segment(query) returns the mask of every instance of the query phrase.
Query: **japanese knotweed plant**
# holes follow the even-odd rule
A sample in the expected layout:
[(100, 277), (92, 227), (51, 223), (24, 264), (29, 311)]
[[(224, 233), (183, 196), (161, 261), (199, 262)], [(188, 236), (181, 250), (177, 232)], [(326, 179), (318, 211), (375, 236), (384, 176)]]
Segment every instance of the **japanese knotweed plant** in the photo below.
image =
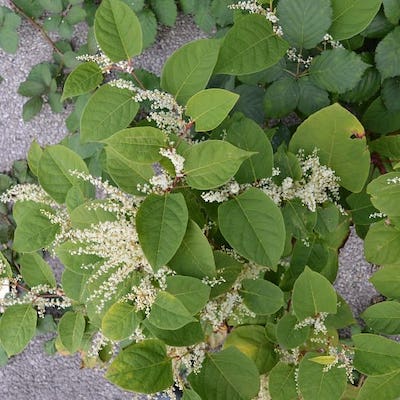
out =
[[(212, 38), (192, 42), (177, 50), (166, 62), (160, 81), (140, 79), (134, 68), (134, 58), (142, 51), (141, 27), (133, 11), (120, 0), (103, 0), (96, 13), (94, 25), (100, 52), (76, 68), (66, 81), (63, 98), (91, 93), (80, 121), (80, 134), (43, 149), (33, 142), (28, 154), (29, 167), (40, 183), (15, 186), (1, 195), (1, 201), (14, 204), (15, 233), (12, 249), (20, 255), (17, 267), (10, 266), (5, 257), (1, 258), (0, 349), (9, 357), (22, 351), (35, 334), (37, 321), (53, 308), (61, 310), (54, 346), (62, 354), (80, 353), (85, 365), (101, 364), (107, 368), (106, 377), (113, 383), (131, 392), (148, 393), (167, 392), (172, 399), (181, 391), (184, 399), (223, 400), (271, 399), (338, 400), (344, 398), (393, 400), (400, 396), (399, 377), (400, 344), (374, 333), (362, 333), (345, 340), (340, 338), (337, 330), (356, 323), (350, 308), (332, 287), (338, 268), (338, 250), (347, 238), (351, 221), (346, 200), (362, 192), (370, 177), (370, 155), (363, 127), (356, 117), (337, 103), (323, 108), (302, 122), (288, 142), (274, 149), (268, 135), (254, 120), (234, 110), (240, 95), (226, 89), (208, 87), (210, 81), (225, 61), (221, 41)], [(264, 16), (249, 16), (271, 33), (264, 39), (273, 64), (276, 49), (287, 45)], [(43, 249), (57, 257), (65, 267), (60, 284), (41, 255)], [(382, 326), (391, 325), (390, 333), (397, 333), (390, 315), (364, 318), (374, 331), (388, 333)], [(229, 61), (233, 69), (244, 62), (239, 56)], [(118, 78), (113, 72), (124, 72)]]

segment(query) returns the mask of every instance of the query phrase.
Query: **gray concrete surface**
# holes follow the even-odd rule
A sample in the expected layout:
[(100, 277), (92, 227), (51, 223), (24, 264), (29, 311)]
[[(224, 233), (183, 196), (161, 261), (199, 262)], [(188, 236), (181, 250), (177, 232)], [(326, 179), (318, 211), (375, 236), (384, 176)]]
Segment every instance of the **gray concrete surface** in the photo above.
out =
[[(102, 371), (80, 369), (79, 357), (46, 356), (42, 349), (46, 336), (35, 339), (23, 353), (13, 358), (6, 367), (0, 368), (0, 399), (5, 400), (76, 400), (89, 400), (93, 399), (104, 400), (123, 400), (132, 398), (132, 394), (120, 390), (107, 382), (102, 376)], [(28, 23), (23, 23), (20, 30), (22, 40), (17, 54), (10, 55), (0, 50), (0, 75), (5, 79), (0, 85), (0, 171), (9, 169), (13, 161), (24, 157), (32, 140), (37, 139), (40, 144), (58, 143), (67, 132), (64, 126), (64, 120), (69, 111), (55, 115), (46, 107), (38, 117), (26, 124), (21, 119), (22, 106), (26, 99), (16, 93), (19, 84), (24, 80), (32, 66), (51, 57), (51, 49), (38, 33)], [(364, 310), (370, 303), (371, 299), (376, 293), (368, 280), (373, 268), (364, 260), (361, 241), (353, 232), (346, 245), (340, 252), (340, 268), (336, 286), (339, 292), (350, 304), (357, 314)], [(167, 55), (184, 43), (203, 35), (188, 18), (179, 18), (175, 29), (162, 29), (155, 45), (139, 58), (138, 63), (155, 73), (159, 73)], [(7, 0), (0, 0), (0, 5), (5, 5)]]

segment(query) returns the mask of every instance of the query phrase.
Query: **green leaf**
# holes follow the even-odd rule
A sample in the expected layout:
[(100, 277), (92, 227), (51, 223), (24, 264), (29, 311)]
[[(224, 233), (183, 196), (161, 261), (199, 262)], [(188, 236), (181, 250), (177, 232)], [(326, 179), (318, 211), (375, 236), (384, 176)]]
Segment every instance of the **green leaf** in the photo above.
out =
[(86, 300), (88, 295), (87, 288), (87, 282), (90, 276), (91, 275), (84, 271), (78, 271), (67, 269), (66, 268), (63, 272), (61, 281), (64, 292), (69, 298), (78, 302), (82, 303)]
[[(289, 148), (291, 152), (296, 153), (301, 149), (305, 150), (306, 154), (311, 153), (314, 149), (318, 149), (318, 156), (322, 165), (326, 165), (336, 172), (334, 173), (341, 178), (340, 185), (353, 192), (357, 192), (361, 191), (367, 179), (369, 173), (370, 157), (364, 134), (364, 128), (360, 123), (350, 112), (343, 108), (338, 104), (334, 104), (319, 111), (311, 116), (300, 125), (290, 141)], [(356, 135), (357, 138), (352, 139), (352, 135)], [(357, 174), (353, 173), (357, 170)]]
[(391, 111), (386, 108), (383, 102), (382, 97), (377, 97), (370, 105), (364, 113), (362, 121), (366, 128), (371, 131), (377, 133), (381, 134), (385, 134), (393, 132), (400, 128), (400, 113), (396, 111)]
[(63, 91), (62, 100), (71, 97), (77, 96), (91, 91), (98, 87), (102, 83), (103, 79), (102, 71), (96, 63), (92, 62), (87, 62), (82, 64), (81, 64), (69, 74), (65, 82)]
[(67, 311), (62, 317), (59, 322), (58, 327), (58, 332), (60, 340), (63, 346), (71, 353), (75, 353), (80, 347), (82, 341), (86, 323), (83, 315), (77, 312)]
[(343, 48), (337, 48), (323, 51), (322, 54), (314, 58), (309, 70), (311, 81), (318, 86), (331, 92), (338, 93), (343, 93), (355, 87), (360, 80), (364, 72), (369, 66), (369, 65), (363, 62), (360, 56), (355, 53)]
[(381, 92), (382, 99), (388, 111), (393, 112), (400, 112), (400, 106), (398, 100), (400, 96), (400, 77), (396, 77), (394, 78), (390, 78), (385, 80), (382, 85), (382, 94)]
[(398, 44), (400, 40), (400, 27), (396, 27), (394, 30), (389, 33), (381, 40), (376, 48), (375, 59), (376, 64), (378, 69), (381, 74), (382, 80), (392, 77), (400, 75), (400, 50)]
[(142, 50), (142, 32), (140, 22), (131, 8), (120, 0), (103, 0), (96, 12), (94, 27), (95, 36), (98, 43), (103, 52), (114, 62), (131, 59), (130, 58), (140, 54)]
[(400, 1), (398, 0), (383, 0), (384, 12), (386, 17), (392, 24), (397, 25), (399, 21), (400, 17)]
[(140, 106), (132, 99), (133, 95), (131, 91), (124, 89), (124, 90), (108, 85), (104, 85), (92, 95), (85, 107), (82, 114), (80, 126), (82, 142), (96, 141), (100, 141), (109, 137), (114, 133), (126, 128), (134, 118)]
[(263, 374), (271, 370), (276, 363), (277, 356), (274, 349), (274, 345), (268, 341), (265, 335), (265, 330), (262, 326), (256, 325), (248, 325), (246, 326), (240, 326), (234, 329), (227, 337), (224, 343), (223, 348), (225, 349), (233, 346), (239, 350), (249, 358), (254, 361), (260, 374)]
[(282, 290), (277, 286), (271, 282), (261, 279), (246, 279), (242, 281), (242, 286), (240, 293), (246, 306), (253, 312), (259, 315), (268, 315), (276, 313), (280, 308), (284, 306), (284, 296)]
[(160, 23), (167, 26), (174, 26), (177, 16), (177, 7), (174, 0), (165, 0), (163, 1), (151, 0), (151, 5)]
[(20, 271), (24, 281), (31, 287), (39, 285), (50, 285), (50, 287), (56, 287), (56, 282), (53, 271), (48, 263), (46, 263), (40, 255), (36, 253), (26, 254), (21, 255), (18, 261), (20, 265)]
[(23, 202), (18, 202), (14, 205), (13, 214), (17, 224), (17, 227), (14, 234), (13, 250), (20, 252), (34, 252), (46, 247), (53, 242), (54, 238), (61, 228), (58, 224), (52, 224), (47, 216), (43, 215), (43, 211), (52, 215), (54, 212), (50, 207), (45, 204), (31, 201), (25, 201)]
[(138, 12), (137, 16), (140, 22), (142, 31), (143, 39), (143, 49), (150, 47), (155, 42), (157, 33), (157, 20), (153, 12), (149, 9), (145, 9), (139, 12)]
[(271, 371), (269, 375), (269, 390), (271, 395), (274, 400), (298, 400), (298, 395), (296, 387), (295, 375), (295, 371), (297, 367), (295, 365), (279, 362)]
[(235, 176), (235, 179), (240, 183), (251, 183), (257, 180), (271, 176), (273, 164), (273, 152), (272, 145), (259, 125), (249, 118), (244, 117), (240, 114), (235, 114), (227, 130), (226, 136), (226, 140), (236, 146), (250, 152), (258, 152), (244, 161)]
[(121, 156), (132, 162), (150, 164), (157, 162), (161, 159), (160, 149), (166, 146), (166, 135), (160, 130), (153, 127), (138, 127), (121, 130), (104, 141), (105, 143)]
[(373, 305), (369, 307), (361, 314), (361, 318), (364, 320), (368, 327), (372, 328), (376, 332), (389, 335), (394, 335), (400, 333), (400, 303), (393, 301), (385, 301)]
[(287, 115), (297, 107), (300, 92), (297, 81), (289, 77), (275, 81), (270, 85), (269, 85), (266, 91), (264, 99), (264, 104), (265, 112), (267, 117), (279, 118)]
[(400, 186), (397, 180), (400, 179), (400, 173), (396, 172), (390, 172), (390, 173), (382, 175), (372, 181), (367, 187), (367, 192), (371, 197), (371, 201), (373, 205), (383, 213), (391, 217), (395, 217), (400, 216), (400, 211), (398, 206), (400, 199)]
[(105, 150), (106, 156), (106, 170), (118, 187), (127, 193), (143, 195), (143, 193), (138, 190), (138, 185), (142, 185), (148, 182), (150, 178), (154, 176), (154, 170), (151, 164), (146, 164), (133, 162), (122, 156), (110, 146), (107, 146)]
[(108, 338), (115, 341), (123, 340), (131, 336), (139, 325), (141, 319), (134, 306), (123, 302), (112, 304), (102, 319), (102, 333)]
[(214, 72), (218, 74), (243, 75), (261, 71), (277, 63), (284, 55), (288, 48), (288, 44), (273, 32), (272, 25), (264, 16), (253, 14), (239, 18), (225, 36), (221, 48), (216, 67)]
[(400, 344), (392, 340), (377, 335), (369, 334), (360, 334), (352, 336), (355, 348), (354, 367), (363, 374), (370, 375), (380, 375), (390, 373), (400, 369)]
[(197, 393), (190, 389), (186, 389), (183, 391), (183, 395), (182, 400), (201, 400), (201, 399)]
[(370, 279), (370, 281), (380, 293), (387, 297), (400, 298), (400, 293), (399, 289), (400, 281), (400, 267), (397, 265), (388, 265), (376, 271)]
[(194, 315), (201, 311), (208, 301), (210, 294), (210, 287), (205, 284), (199, 279), (187, 276), (174, 275), (167, 277), (166, 282), (167, 286), (166, 291), (175, 296), (179, 300), (180, 300), (187, 310), (193, 315)]
[(317, 353), (308, 353), (302, 360), (300, 363), (298, 373), (298, 383), (299, 389), (304, 400), (319, 400), (323, 398), (327, 400), (340, 400), (347, 386), (346, 372), (344, 368), (339, 368), (335, 366), (324, 372), (324, 366), (310, 360), (310, 358), (315, 357)]
[(282, 209), (282, 213), (285, 221), (286, 231), (292, 235), (297, 239), (307, 239), (314, 228), (316, 224), (317, 220), (317, 214), (314, 212), (310, 212), (307, 207), (302, 204), (301, 200), (297, 199), (292, 200), (288, 200)]
[(286, 314), (279, 320), (276, 331), (276, 335), (280, 346), (289, 349), (295, 348), (301, 346), (308, 339), (310, 332), (310, 326), (305, 326), (300, 328), (296, 328), (296, 326), (299, 322), (295, 316), (291, 314)]
[(365, 381), (361, 387), (357, 400), (395, 400), (399, 398), (400, 394), (400, 368), (390, 373), (382, 375), (376, 376), (369, 376)]
[(306, 76), (301, 78), (298, 80), (299, 94), (298, 102), (297, 106), (298, 110), (306, 116), (308, 116), (325, 107), (330, 105), (330, 100), (329, 95), (327, 91), (317, 86), (312, 83), (310, 78)]
[(136, 225), (140, 243), (145, 255), (152, 267), (156, 270), (168, 263), (175, 254), (182, 242), (186, 231), (188, 220), (188, 210), (183, 195), (179, 193), (177, 194), (167, 194), (163, 196), (152, 194), (147, 197), (140, 206), (136, 218)]
[(39, 162), (41, 157), (43, 153), (42, 149), (35, 139), (31, 144), (28, 152), (27, 159), (29, 167), (32, 172), (35, 176), (38, 176)]
[(39, 4), (45, 9), (49, 12), (54, 13), (59, 13), (63, 11), (63, 7), (62, 0), (39, 0)]
[(174, 95), (177, 101), (182, 104), (186, 104), (187, 100), (196, 93), (205, 88), (213, 72), (218, 56), (220, 44), (218, 40), (202, 39), (187, 44), (175, 51), (168, 59), (164, 65), (161, 75), (161, 88), (165, 91)]
[(337, 298), (336, 293), (330, 282), (323, 276), (306, 266), (304, 272), (299, 277), (294, 284), (292, 300), (294, 314), (295, 314), (299, 321), (301, 321), (308, 317), (313, 317), (322, 312), (335, 314), (337, 311)]
[(285, 230), (283, 218), (279, 209), (271, 199), (260, 190), (251, 187), (250, 189), (231, 200), (220, 205), (218, 211), (219, 227), (223, 236), (234, 249), (244, 257), (261, 265), (266, 265), (274, 269), (283, 252), (285, 239)]
[(146, 319), (143, 323), (146, 328), (153, 335), (157, 338), (163, 341), (166, 345), (173, 346), (189, 346), (193, 345), (197, 343), (204, 342), (205, 336), (202, 328), (200, 322), (192, 322), (178, 329), (172, 330), (165, 330), (157, 328), (153, 325)]
[(71, 224), (73, 228), (82, 229), (87, 229), (102, 222), (109, 221), (114, 221), (118, 218), (113, 212), (107, 211), (100, 207), (102, 203), (103, 204), (109, 204), (100, 200), (86, 202), (85, 203), (77, 206), (70, 212)]
[(292, 46), (299, 49), (310, 49), (314, 47), (321, 41), (331, 25), (332, 19), (332, 13), (331, 2), (328, 0), (315, 0), (311, 2), (307, 0), (281, 0), (278, 5), (277, 11), (277, 15), (279, 19), (279, 24), (282, 28), (284, 33), (284, 37), (289, 43)]
[(199, 373), (189, 375), (189, 381), (195, 391), (199, 394), (202, 399), (213, 400), (219, 400), (222, 398), (232, 400), (251, 400), (256, 396), (259, 390), (259, 375), (256, 364), (234, 347), (230, 347), (217, 353), (208, 353), (201, 369)]
[(41, 111), (43, 104), (43, 98), (40, 96), (37, 96), (33, 97), (24, 104), (22, 114), (24, 122), (28, 122), (29, 121), (33, 118)]
[(75, 25), (85, 20), (86, 15), (86, 11), (80, 6), (74, 6), (69, 9), (64, 21), (70, 25)]
[(187, 150), (184, 154), (185, 160), (184, 168), (188, 185), (193, 188), (202, 190), (213, 189), (226, 183), (235, 175), (243, 161), (255, 153), (243, 150), (227, 142), (218, 140), (209, 140), (194, 145)]
[(209, 131), (217, 127), (225, 119), (236, 103), (240, 96), (225, 89), (207, 89), (199, 92), (194, 95), (187, 101), (185, 113), (195, 122), (195, 128), (196, 132), (202, 132)]
[(71, 171), (77, 171), (88, 175), (89, 171), (84, 161), (73, 151), (62, 145), (55, 145), (45, 148), (39, 163), (38, 176), (40, 184), (47, 193), (59, 203), (64, 203), (68, 192), (73, 185), (79, 187), (84, 194), (89, 195), (92, 187), (91, 184), (71, 175)]
[(17, 51), (19, 43), (19, 37), (16, 28), (18, 28), (21, 22), (20, 16), (13, 12), (7, 7), (1, 5), (0, 10), (0, 47), (4, 49), (7, 53), (14, 53)]
[(394, 264), (398, 262), (400, 258), (400, 231), (397, 227), (386, 224), (384, 220), (376, 223), (372, 224), (365, 238), (364, 247), (365, 256), (368, 261), (379, 265)]
[(167, 330), (176, 330), (190, 323), (197, 321), (188, 310), (177, 296), (175, 296), (170, 293), (164, 291), (160, 291), (157, 296), (152, 306), (148, 321), (157, 328)]
[(105, 376), (109, 381), (126, 390), (143, 393), (154, 393), (166, 389), (173, 384), (172, 363), (171, 359), (167, 356), (166, 347), (161, 341), (153, 339), (148, 339), (138, 343), (132, 344), (121, 351), (109, 367)]
[(371, 22), (379, 10), (383, 0), (332, 0), (333, 14), (333, 20), (329, 32), (335, 40), (341, 40), (350, 38), (356, 35), (365, 29)]
[(34, 336), (36, 331), (37, 315), (31, 304), (18, 304), (7, 307), (0, 320), (0, 342), (9, 357), (10, 356), (20, 353), (28, 344)]
[(259, 125), (263, 124), (266, 118), (264, 110), (263, 102), (265, 93), (265, 89), (263, 87), (255, 86), (244, 85), (240, 85), (234, 88), (234, 92), (238, 94), (240, 97), (233, 110), (237, 112), (242, 113), (247, 117), (255, 122)]
[(205, 277), (211, 277), (215, 276), (215, 263), (211, 247), (207, 239), (198, 225), (194, 221), (189, 220), (185, 235), (180, 246), (175, 254), (168, 264), (171, 268), (179, 274), (193, 277), (201, 279)]

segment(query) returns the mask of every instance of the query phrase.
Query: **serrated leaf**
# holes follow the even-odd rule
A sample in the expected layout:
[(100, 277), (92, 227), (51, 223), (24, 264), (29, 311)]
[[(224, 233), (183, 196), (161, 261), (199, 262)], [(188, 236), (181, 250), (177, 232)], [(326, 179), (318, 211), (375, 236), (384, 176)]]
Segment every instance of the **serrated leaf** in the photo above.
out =
[(77, 96), (94, 90), (97, 86), (101, 84), (103, 80), (103, 76), (102, 71), (96, 63), (92, 62), (88, 62), (81, 64), (69, 74), (65, 82), (63, 91), (62, 100), (71, 97)]
[(383, 2), (384, 12), (386, 17), (392, 24), (397, 25), (399, 21), (400, 17), (400, 0), (383, 0)]
[(312, 83), (309, 77), (303, 77), (298, 80), (299, 95), (297, 107), (300, 112), (307, 116), (308, 116), (325, 107), (330, 104), (330, 100), (329, 95), (327, 91), (317, 86)]
[(106, 377), (109, 381), (126, 390), (143, 393), (154, 393), (166, 389), (173, 384), (172, 365), (172, 360), (167, 356), (166, 347), (161, 341), (154, 339), (147, 339), (139, 343), (131, 344), (120, 352), (107, 370)]
[(137, 16), (140, 22), (142, 31), (143, 39), (143, 50), (149, 47), (155, 42), (157, 33), (157, 20), (153, 12), (149, 9), (145, 9), (139, 12), (138, 12)]
[(364, 113), (362, 121), (366, 128), (371, 131), (376, 133), (383, 134), (394, 132), (400, 128), (400, 113), (396, 111), (391, 111), (386, 108), (383, 102), (382, 97), (379, 96), (372, 102)]
[(187, 101), (185, 113), (195, 122), (195, 128), (196, 132), (203, 132), (212, 130), (218, 126), (223, 121), (239, 99), (239, 95), (223, 89), (205, 89), (195, 94)]
[(396, 77), (394, 78), (390, 78), (385, 80), (382, 85), (382, 89), (381, 96), (386, 108), (391, 112), (400, 112), (400, 104), (399, 100), (400, 96), (400, 77)]
[(122, 90), (118, 88), (108, 85), (104, 85), (91, 96), (84, 109), (82, 114), (80, 126), (82, 142), (96, 141), (100, 141), (109, 137), (114, 133), (126, 128), (134, 118), (140, 106), (132, 99), (132, 92), (126, 89)]
[(365, 29), (373, 19), (379, 10), (383, 0), (332, 0), (333, 14), (333, 20), (329, 32), (335, 40), (341, 40), (351, 38)]
[(23, 278), (26, 283), (31, 287), (39, 285), (50, 285), (50, 287), (56, 287), (56, 282), (53, 271), (48, 263), (46, 263), (40, 255), (36, 253), (26, 254), (21, 255), (18, 261), (20, 265), (20, 271)]
[(182, 275), (190, 276), (201, 279), (205, 277), (211, 277), (215, 276), (215, 263), (211, 247), (206, 237), (198, 225), (194, 221), (189, 220), (185, 235), (180, 246), (175, 254), (168, 264), (171, 268), (179, 274)]
[(208, 353), (199, 373), (189, 375), (189, 381), (196, 392), (203, 398), (209, 400), (219, 400), (222, 398), (233, 400), (251, 400), (256, 396), (259, 390), (259, 375), (256, 364), (234, 347), (230, 347), (217, 353)]
[(234, 249), (244, 257), (261, 265), (266, 265), (274, 269), (282, 254), (285, 238), (285, 230), (283, 218), (279, 209), (271, 199), (261, 191), (251, 187), (250, 189), (231, 200), (220, 205), (218, 211), (219, 227), (223, 236)]
[(152, 194), (147, 197), (140, 206), (136, 218), (136, 223), (139, 241), (144, 252), (152, 267), (156, 270), (168, 263), (175, 254), (181, 244), (186, 231), (188, 220), (188, 210), (183, 195), (179, 193), (177, 194), (167, 194), (163, 196)]
[(311, 2), (307, 0), (281, 0), (278, 5), (277, 10), (277, 15), (279, 19), (279, 23), (283, 30), (284, 34), (284, 39), (288, 41), (291, 46), (300, 49), (310, 49), (314, 47), (320, 42), (330, 26), (332, 21), (332, 13), (331, 2), (328, 0), (315, 0)]
[(184, 105), (190, 97), (199, 91), (205, 88), (213, 72), (217, 59), (220, 45), (217, 40), (206, 39), (202, 39), (187, 44), (175, 51), (168, 59), (164, 65), (161, 75), (161, 88), (165, 91), (174, 95), (177, 101)]
[(287, 115), (297, 107), (300, 93), (298, 83), (297, 81), (289, 77), (275, 81), (267, 87), (264, 99), (264, 104), (265, 112), (267, 117), (279, 118)]
[[(309, 154), (317, 148), (321, 165), (327, 165), (341, 178), (340, 185), (353, 192), (357, 192), (361, 191), (368, 177), (370, 164), (370, 157), (364, 134), (364, 128), (356, 118), (350, 112), (343, 108), (338, 104), (334, 104), (319, 111), (311, 116), (300, 125), (290, 141), (289, 148), (291, 152), (296, 153), (301, 149), (305, 150)], [(351, 138), (352, 135), (357, 135), (356, 139)], [(357, 170), (357, 174), (353, 173)]]
[(189, 148), (184, 154), (185, 159), (184, 168), (188, 185), (193, 188), (202, 190), (213, 189), (226, 183), (235, 175), (243, 161), (255, 153), (246, 151), (234, 146), (228, 142), (216, 140), (209, 140), (204, 142), (196, 144)]
[(7, 7), (1, 5), (0, 10), (0, 47), (4, 49), (7, 53), (14, 53), (17, 51), (19, 43), (19, 36), (16, 30), (19, 26), (21, 22), (21, 18), (17, 14), (13, 12)]
[(114, 62), (131, 59), (130, 58), (141, 53), (142, 49), (142, 34), (140, 22), (131, 8), (120, 0), (103, 0), (96, 12), (94, 26), (96, 39), (103, 52)]
[(161, 24), (168, 26), (174, 26), (177, 16), (177, 7), (174, 0), (165, 0), (163, 1), (151, 0), (152, 9), (153, 9), (157, 17)]
[(313, 271), (306, 266), (303, 273), (299, 277), (294, 284), (292, 300), (293, 310), (299, 321), (301, 321), (308, 317), (313, 317), (322, 312), (335, 314), (337, 310), (337, 298), (336, 293), (330, 282), (325, 277), (318, 273)]
[(214, 72), (221, 74), (242, 75), (257, 72), (265, 69), (277, 63), (283, 56), (288, 48), (288, 44), (273, 32), (272, 26), (270, 22), (260, 15), (253, 14), (253, 15), (244, 16), (237, 20), (234, 25), (225, 36), (221, 48), (216, 67)]
[(363, 62), (357, 54), (343, 48), (337, 48), (323, 51), (322, 54), (314, 58), (309, 70), (311, 81), (318, 86), (331, 92), (338, 93), (343, 93), (355, 87), (358, 82), (369, 65)]
[(381, 40), (376, 48), (375, 57), (375, 61), (378, 69), (381, 74), (383, 80), (392, 77), (400, 75), (400, 49), (398, 45), (400, 38), (400, 27), (396, 27)]
[(376, 332), (389, 335), (395, 335), (400, 333), (400, 303), (395, 301), (385, 301), (373, 305), (369, 307), (361, 314), (361, 318), (364, 320), (368, 327), (372, 328)]
[(82, 341), (86, 323), (84, 317), (81, 313), (77, 312), (67, 311), (62, 317), (59, 322), (58, 327), (58, 332), (60, 340), (63, 346), (71, 353), (75, 353), (80, 347)]
[(34, 118), (41, 110), (43, 105), (43, 98), (40, 96), (37, 96), (33, 97), (29, 100), (23, 105), (22, 115), (24, 122), (27, 122)]

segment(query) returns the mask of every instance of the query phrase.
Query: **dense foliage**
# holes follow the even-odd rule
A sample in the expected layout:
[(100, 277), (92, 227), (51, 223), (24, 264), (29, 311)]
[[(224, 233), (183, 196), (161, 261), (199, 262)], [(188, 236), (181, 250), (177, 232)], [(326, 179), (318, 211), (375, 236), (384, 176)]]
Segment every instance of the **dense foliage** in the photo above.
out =
[[(64, 355), (79, 352), (86, 366), (101, 364), (107, 367), (106, 378), (122, 388), (139, 393), (167, 392), (173, 399), (180, 388), (184, 399), (363, 400), (396, 399), (400, 396), (400, 344), (382, 335), (400, 334), (399, 252), (400, 224), (397, 200), (400, 181), (397, 138), (396, 83), (400, 75), (400, 48), (396, 38), (400, 3), (383, 1), (319, 1), (239, 2), (231, 7), (235, 23), (217, 39), (202, 39), (183, 46), (168, 59), (159, 78), (145, 71), (136, 71), (131, 60), (143, 51), (144, 30), (136, 13), (121, 0), (103, 0), (94, 17), (94, 35), (101, 51), (85, 56), (65, 81), (62, 98), (88, 97), (79, 122), (79, 132), (43, 149), (33, 142), (28, 155), (29, 168), (39, 181), (11, 187), (0, 198), (4, 203), (12, 203), (16, 226), (12, 247), (16, 265), (1, 257), (0, 350), (5, 357), (20, 353), (35, 334), (38, 322), (52, 309), (59, 309), (56, 339), (48, 345)], [(338, 250), (347, 238), (351, 222), (365, 241), (366, 258), (382, 266), (370, 280), (388, 300), (367, 308), (361, 316), (368, 327), (359, 328), (349, 307), (332, 286), (338, 267)], [(42, 255), (43, 248), (59, 259), (65, 267), (60, 286)], [(266, 118), (285, 116), (295, 109), (298, 115), (295, 126), (267, 127)], [(353, 326), (352, 338), (339, 338), (338, 329)]]

